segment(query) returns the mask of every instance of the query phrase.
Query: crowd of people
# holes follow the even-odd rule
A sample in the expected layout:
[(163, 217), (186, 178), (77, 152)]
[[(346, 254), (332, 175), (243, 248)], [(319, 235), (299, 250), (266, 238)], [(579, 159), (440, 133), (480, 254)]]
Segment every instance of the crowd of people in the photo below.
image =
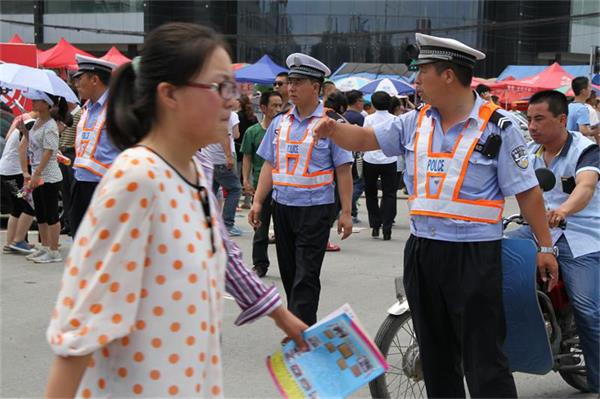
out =
[[(301, 332), (316, 322), (321, 289), (320, 274), (325, 252), (341, 250), (328, 241), (333, 225), (345, 240), (358, 220), (358, 202), (364, 192), (371, 237), (391, 240), (399, 188), (408, 193), (411, 234), (404, 251), (404, 282), (419, 345), (425, 383), (430, 397), (465, 396), (463, 376), (473, 397), (516, 397), (516, 389), (502, 347), (505, 331), (501, 295), (501, 220), (505, 197), (514, 195), (529, 226), (523, 233), (537, 242), (537, 267), (550, 289), (558, 282), (558, 259), (574, 307), (591, 391), (598, 392), (600, 223), (597, 102), (586, 77), (573, 79), (574, 101), (569, 105), (561, 92), (541, 92), (532, 97), (528, 115), (533, 143), (528, 143), (484, 85), (470, 89), (474, 65), (486, 55), (455, 40), (417, 34), (420, 50), (416, 86), (422, 104), (378, 90), (367, 103), (359, 90), (342, 93), (326, 78), (332, 71), (318, 59), (296, 52), (285, 60), (290, 72), (278, 74), (272, 87), (255, 98), (240, 96), (224, 41), (211, 29), (183, 22), (162, 25), (147, 36), (141, 56), (118, 68), (108, 62), (79, 55), (73, 82), (81, 100), (81, 107), (44, 92), (28, 91), (33, 110), (16, 118), (10, 126), (0, 164), (3, 189), (10, 193), (10, 213), (4, 252), (24, 254), (35, 263), (63, 262), (59, 249), (60, 232), (73, 236), (59, 294), (46, 335), (55, 355), (46, 390), (47, 396), (223, 396), (220, 340), (224, 291), (232, 295), (242, 310), (235, 324), (241, 325), (267, 315), (302, 349), (307, 349)], [(246, 208), (253, 231), (252, 271), (245, 267), (239, 248), (231, 238), (245, 233), (236, 224), (236, 213)], [(534, 164), (549, 167), (563, 179), (561, 187), (543, 197), (534, 174)], [(261, 281), (271, 267), (267, 249), (275, 241), (278, 265), (286, 297), (286, 306), (276, 289)], [(35, 216), (40, 245), (29, 244), (27, 233)], [(549, 229), (568, 219), (567, 231), (557, 236)], [(59, 213), (59, 193), (62, 193), (63, 217)], [(273, 218), (274, 238), (268, 233)]]

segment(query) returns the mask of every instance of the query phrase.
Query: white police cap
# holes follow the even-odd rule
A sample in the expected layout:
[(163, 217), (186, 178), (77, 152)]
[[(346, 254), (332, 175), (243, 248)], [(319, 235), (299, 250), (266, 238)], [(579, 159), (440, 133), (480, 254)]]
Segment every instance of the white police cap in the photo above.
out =
[(78, 65), (78, 71), (72, 76), (75, 78), (81, 75), (86, 72), (95, 72), (104, 73), (110, 75), (115, 68), (116, 68), (116, 64), (103, 60), (95, 58), (77, 54), (76, 57), (76, 61)]
[(322, 80), (331, 74), (330, 69), (322, 62), (308, 55), (300, 53), (293, 53), (287, 57), (286, 62), (287, 67), (290, 69), (289, 73), (289, 77), (307, 77)]
[(477, 61), (485, 59), (485, 54), (462, 43), (454, 39), (438, 37), (416, 33), (416, 41), (419, 48), (419, 56), (413, 65), (419, 65), (431, 63), (439, 61), (446, 61), (468, 67), (472, 69)]

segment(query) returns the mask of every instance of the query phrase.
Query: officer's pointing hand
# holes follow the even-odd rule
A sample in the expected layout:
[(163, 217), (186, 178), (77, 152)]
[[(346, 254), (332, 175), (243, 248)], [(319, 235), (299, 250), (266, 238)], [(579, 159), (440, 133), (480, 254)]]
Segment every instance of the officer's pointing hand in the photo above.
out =
[(314, 128), (313, 133), (314, 140), (329, 138), (331, 138), (337, 123), (334, 119), (327, 118), (323, 120)]

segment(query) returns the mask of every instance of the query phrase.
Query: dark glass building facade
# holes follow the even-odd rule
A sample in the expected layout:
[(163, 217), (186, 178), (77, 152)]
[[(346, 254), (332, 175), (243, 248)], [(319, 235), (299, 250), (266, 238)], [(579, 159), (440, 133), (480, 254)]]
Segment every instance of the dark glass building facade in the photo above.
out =
[[(23, 30), (22, 34), (43, 46), (55, 39), (52, 28), (42, 28), (44, 24), (100, 27), (105, 31), (92, 37), (78, 34), (77, 29), (59, 31), (60, 35), (83, 48), (99, 52), (115, 43), (128, 50), (128, 55), (133, 56), (141, 43), (143, 34), (168, 21), (188, 21), (210, 26), (223, 34), (229, 41), (234, 62), (254, 62), (267, 53), (277, 62), (283, 64), (287, 55), (294, 52), (303, 52), (317, 57), (335, 71), (343, 62), (398, 63), (407, 62), (406, 46), (414, 42), (414, 32), (455, 38), (486, 53), (487, 59), (477, 65), (476, 76), (496, 76), (507, 64), (543, 64), (551, 62), (554, 53), (557, 61), (574, 49), (581, 54), (590, 45), (574, 46), (576, 42), (598, 36), (599, 18), (573, 19), (574, 15), (600, 11), (600, 2), (590, 0), (310, 0), (22, 0), (1, 0), (0, 8), (3, 18), (30, 21), (35, 25), (35, 35)], [(1, 28), (7, 32), (33, 28), (1, 23)], [(137, 36), (110, 34), (111, 29), (116, 32), (129, 31), (138, 32)]]

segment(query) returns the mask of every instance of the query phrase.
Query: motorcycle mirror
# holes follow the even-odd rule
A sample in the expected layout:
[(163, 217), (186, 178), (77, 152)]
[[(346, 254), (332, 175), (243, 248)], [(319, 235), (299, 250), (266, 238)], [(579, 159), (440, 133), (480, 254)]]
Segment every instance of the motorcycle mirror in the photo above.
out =
[(536, 177), (538, 181), (540, 188), (545, 192), (549, 191), (553, 189), (556, 183), (556, 179), (553, 172), (546, 168), (540, 168), (535, 170)]

